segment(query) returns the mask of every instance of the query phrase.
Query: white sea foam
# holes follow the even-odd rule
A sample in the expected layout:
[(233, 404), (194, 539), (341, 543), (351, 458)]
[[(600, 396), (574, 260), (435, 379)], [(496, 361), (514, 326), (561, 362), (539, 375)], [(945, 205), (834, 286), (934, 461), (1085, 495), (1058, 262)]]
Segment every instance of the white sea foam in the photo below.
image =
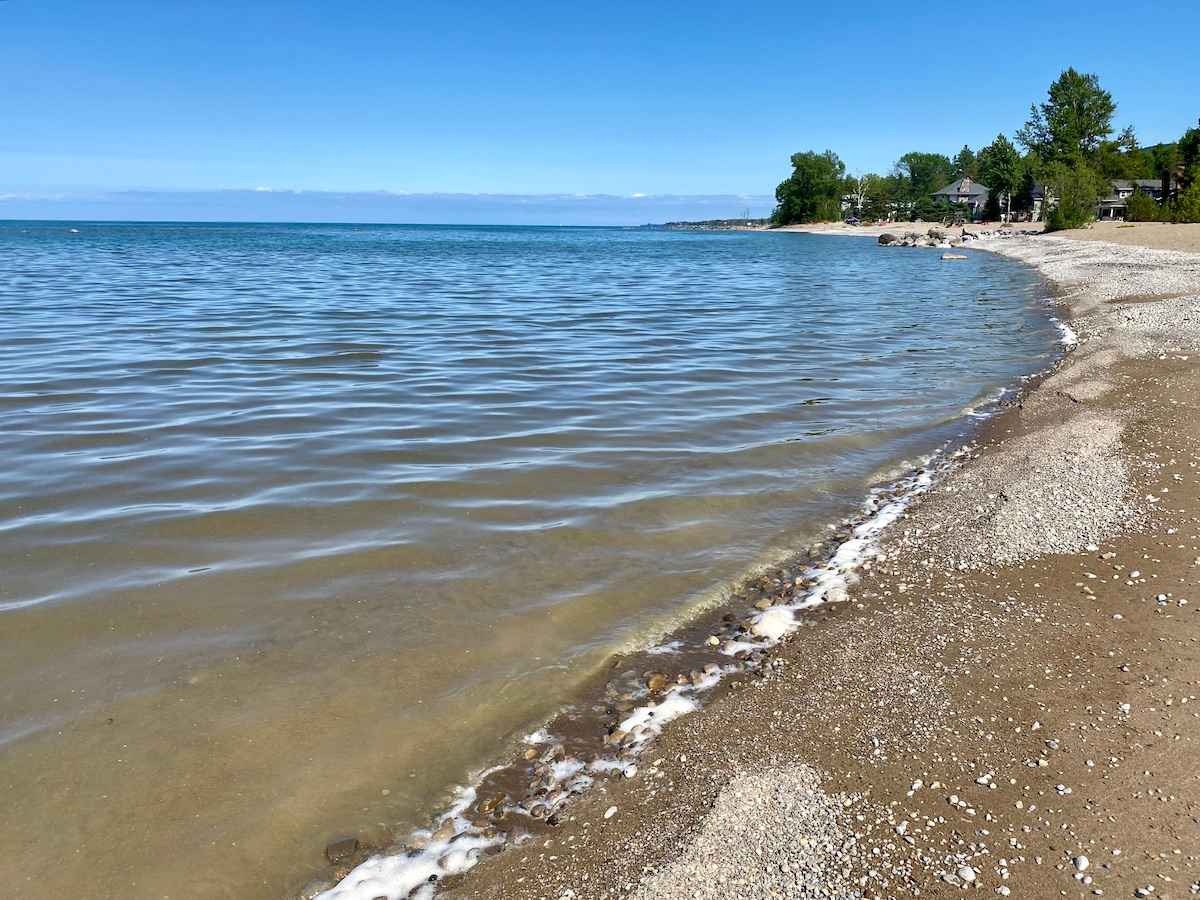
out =
[(679, 639), (647, 648), (644, 652), (651, 655), (661, 655), (676, 654), (680, 652), (683, 647), (683, 643)]
[[(476, 787), (457, 788), (455, 802), (437, 821), (437, 829), (417, 831), (410, 838), (410, 849), (401, 853), (371, 857), (353, 870), (335, 887), (318, 895), (316, 900), (429, 900), (434, 896), (436, 882), (449, 875), (462, 873), (474, 867), (486, 849), (503, 844), (504, 834), (485, 835), (463, 816), (477, 798)], [(474, 781), (476, 785), (497, 768), (482, 772)]]
[(758, 637), (763, 637), (777, 641), (794, 628), (795, 618), (792, 610), (784, 606), (777, 606), (766, 610), (755, 616), (750, 629), (752, 634)]
[(857, 578), (857, 570), (868, 560), (878, 553), (879, 539), (884, 530), (901, 516), (918, 496), (931, 487), (935, 471), (930, 458), (918, 472), (903, 483), (899, 493), (885, 501), (883, 491), (874, 491), (866, 503), (866, 517), (853, 530), (850, 537), (839, 545), (829, 559), (806, 570), (803, 577), (811, 585), (808, 591), (790, 604), (775, 606), (759, 614), (751, 621), (751, 635), (761, 640), (728, 641), (721, 648), (723, 653), (731, 656), (749, 650), (763, 650), (775, 645), (798, 627), (795, 612), (824, 604), (844, 601)]
[(1008, 388), (999, 388), (982, 399), (969, 404), (960, 411), (961, 415), (971, 418), (980, 419), (989, 418), (994, 412), (994, 407), (1002, 401), (1008, 393)]
[(552, 767), (552, 774), (555, 779), (559, 781), (565, 781), (578, 772), (583, 769), (584, 765), (581, 761), (573, 758), (568, 758), (554, 763)]
[(1079, 339), (1077, 333), (1066, 323), (1055, 317), (1050, 317), (1060, 332), (1060, 343), (1069, 350), (1079, 345)]
[[(398, 854), (373, 857), (356, 868), (336, 887), (319, 895), (317, 900), (430, 900), (441, 877), (471, 869), (487, 849), (504, 844), (506, 835), (486, 835), (462, 815), (476, 801), (476, 788), (463, 788), (455, 805), (438, 820), (440, 830), (416, 832), (409, 844), (420, 847)], [(768, 608), (754, 617), (751, 631), (756, 640), (726, 641), (721, 652), (732, 655), (744, 650), (761, 650), (776, 645), (799, 626), (795, 612), (845, 599), (861, 565), (878, 553), (881, 532), (902, 516), (915, 499), (930, 488), (937, 470), (950, 465), (948, 458), (935, 466), (936, 454), (926, 459), (917, 473), (884, 490), (873, 491), (865, 504), (864, 517), (827, 561), (810, 567), (803, 575), (812, 586), (793, 603)], [(537, 803), (543, 816), (554, 813), (592, 785), (593, 779), (586, 773), (613, 774), (637, 771), (632, 761), (670, 722), (702, 708), (697, 695), (712, 689), (727, 675), (742, 668), (736, 664), (720, 667), (710, 663), (695, 683), (672, 685), (662, 698), (633, 709), (617, 727), (632, 737), (621, 749), (622, 759), (600, 755), (586, 763), (573, 757), (554, 761), (550, 770), (558, 788)], [(542, 728), (523, 739), (528, 745), (545, 745), (555, 740)], [(511, 811), (533, 815), (533, 810), (515, 805)], [(674, 652), (674, 641), (659, 652)], [(494, 768), (474, 781), (477, 785)]]

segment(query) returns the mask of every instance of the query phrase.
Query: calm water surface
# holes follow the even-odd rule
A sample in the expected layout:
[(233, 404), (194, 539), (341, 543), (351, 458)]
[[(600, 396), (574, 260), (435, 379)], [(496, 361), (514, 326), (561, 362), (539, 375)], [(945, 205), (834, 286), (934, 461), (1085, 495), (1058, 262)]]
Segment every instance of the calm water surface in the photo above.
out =
[(947, 265), (936, 250), (880, 250), (869, 240), (790, 234), (710, 234), (604, 229), (0, 223), (0, 777), (7, 812), (0, 820), (0, 878), (9, 897), (281, 897), (316, 868), (325, 837), (418, 824), (449, 787), (560, 705), (612, 650), (651, 638), (763, 562), (796, 548), (857, 507), (869, 485), (963, 431), (963, 409), (1046, 364), (1057, 340), (1033, 272), (984, 253)]

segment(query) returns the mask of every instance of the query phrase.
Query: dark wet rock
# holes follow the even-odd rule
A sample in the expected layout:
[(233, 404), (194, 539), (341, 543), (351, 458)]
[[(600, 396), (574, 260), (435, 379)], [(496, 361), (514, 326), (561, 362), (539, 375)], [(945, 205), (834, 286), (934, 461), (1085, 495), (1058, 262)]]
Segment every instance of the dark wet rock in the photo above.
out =
[(621, 729), (617, 728), (608, 734), (604, 742), (611, 745), (618, 745), (627, 737), (627, 732)]
[(889, 233), (884, 233), (879, 236), (878, 241), (879, 245), (888, 245), (896, 243), (898, 239), (896, 235)]
[(325, 849), (325, 857), (331, 865), (339, 865), (347, 862), (354, 857), (359, 848), (359, 840), (354, 837), (344, 837), (329, 843)]
[(507, 795), (501, 793), (493, 796), (481, 802), (478, 807), (479, 811), (486, 815), (494, 813), (507, 799)]

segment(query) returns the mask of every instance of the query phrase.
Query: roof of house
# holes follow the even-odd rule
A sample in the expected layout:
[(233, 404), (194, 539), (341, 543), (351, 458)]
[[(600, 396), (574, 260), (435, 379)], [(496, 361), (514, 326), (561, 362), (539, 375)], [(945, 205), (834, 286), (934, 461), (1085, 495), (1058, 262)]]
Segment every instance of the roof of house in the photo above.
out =
[(984, 185), (978, 183), (968, 177), (956, 181), (936, 192), (933, 196), (957, 196), (986, 197), (990, 190)]
[(1161, 189), (1162, 185), (1162, 179), (1136, 179), (1132, 180), (1118, 179), (1113, 179), (1112, 184), (1113, 190), (1130, 190), (1138, 188), (1147, 189)]
[(1126, 201), (1119, 197), (1119, 192), (1125, 191), (1142, 190), (1143, 192), (1157, 194), (1161, 192), (1163, 187), (1161, 179), (1136, 179), (1132, 180), (1114, 179), (1112, 183), (1112, 191), (1107, 197), (1101, 198), (1100, 203), (1103, 206), (1111, 205), (1116, 206), (1124, 206)]
[[(1131, 190), (1138, 188), (1148, 191), (1162, 191), (1162, 179), (1138, 179), (1132, 180), (1116, 179), (1111, 181), (1112, 187), (1112, 192), (1108, 197), (1103, 199), (1125, 203), (1117, 199), (1116, 192), (1123, 190)], [(1033, 199), (1044, 199), (1045, 191), (1043, 182), (1035, 182), (1032, 191)], [(1174, 178), (1171, 184), (1175, 184)]]

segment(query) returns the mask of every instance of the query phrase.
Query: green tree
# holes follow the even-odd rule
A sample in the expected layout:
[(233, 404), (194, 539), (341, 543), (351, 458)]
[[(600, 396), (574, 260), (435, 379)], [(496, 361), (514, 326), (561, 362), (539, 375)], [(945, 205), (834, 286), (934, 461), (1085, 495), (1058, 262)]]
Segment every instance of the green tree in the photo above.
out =
[(1177, 164), (1182, 166), (1182, 175), (1180, 181), (1181, 188), (1185, 190), (1195, 183), (1200, 181), (1200, 127), (1189, 129), (1179, 141), (1177, 145)]
[(844, 193), (851, 198), (851, 209), (856, 216), (867, 218), (879, 218), (886, 213), (886, 190), (884, 179), (873, 173), (866, 173), (859, 176), (852, 176), (845, 179)]
[(1012, 195), (1021, 188), (1024, 177), (1024, 166), (1018, 150), (1003, 134), (999, 134), (991, 144), (981, 150), (979, 156), (982, 181), (989, 187), (990, 197), (997, 197), (998, 207), (1008, 221), (1012, 210)]
[(1151, 177), (1157, 178), (1163, 181), (1165, 186), (1169, 189), (1171, 180), (1180, 161), (1178, 143), (1170, 143), (1157, 145), (1153, 147), (1145, 149), (1141, 152), (1149, 156)]
[(977, 180), (980, 176), (979, 161), (976, 154), (965, 144), (953, 160), (953, 173), (956, 178), (969, 177)]
[(833, 151), (828, 150), (823, 153), (809, 151), (793, 154), (791, 158), (792, 174), (776, 188), (777, 206), (771, 219), (777, 224), (786, 224), (836, 220), (841, 218), (841, 201), (846, 166)]
[(933, 194), (954, 180), (954, 165), (948, 157), (941, 154), (913, 151), (902, 156), (895, 165), (894, 174), (898, 188), (897, 202), (908, 218), (922, 219), (927, 216), (941, 218), (939, 210), (934, 208)]
[(1188, 130), (1178, 142), (1177, 159), (1177, 169), (1180, 173), (1179, 180), (1179, 190), (1171, 204), (1170, 215), (1172, 221), (1182, 223), (1200, 223), (1200, 127), (1195, 127)]
[(1141, 151), (1132, 127), (1128, 125), (1115, 140), (1104, 140), (1100, 142), (1095, 153), (1095, 169), (1108, 179), (1133, 179), (1154, 177), (1150, 159)]
[(1162, 219), (1164, 211), (1154, 199), (1138, 189), (1128, 198), (1125, 217), (1127, 221), (1136, 222), (1158, 221)]
[(1047, 102), (1032, 105), (1030, 118), (1017, 133), (1018, 142), (1048, 162), (1065, 161), (1089, 157), (1112, 131), (1112, 119), (1117, 107), (1110, 93), (1102, 89), (1095, 74), (1080, 74), (1073, 68), (1067, 68), (1049, 88)]
[(1172, 203), (1169, 213), (1171, 221), (1179, 223), (1200, 223), (1200, 178), (1197, 178), (1186, 188), (1179, 192)]
[(1022, 178), (1019, 186), (1011, 199), (1013, 211), (1033, 213), (1034, 192), (1037, 184), (1033, 162), (1030, 157), (1026, 156), (1021, 160)]
[(1045, 182), (1048, 193), (1056, 203), (1046, 217), (1046, 226), (1048, 231), (1079, 228), (1094, 220), (1100, 193), (1107, 190), (1105, 180), (1083, 160), (1077, 158), (1070, 161), (1056, 161), (1047, 166)]

